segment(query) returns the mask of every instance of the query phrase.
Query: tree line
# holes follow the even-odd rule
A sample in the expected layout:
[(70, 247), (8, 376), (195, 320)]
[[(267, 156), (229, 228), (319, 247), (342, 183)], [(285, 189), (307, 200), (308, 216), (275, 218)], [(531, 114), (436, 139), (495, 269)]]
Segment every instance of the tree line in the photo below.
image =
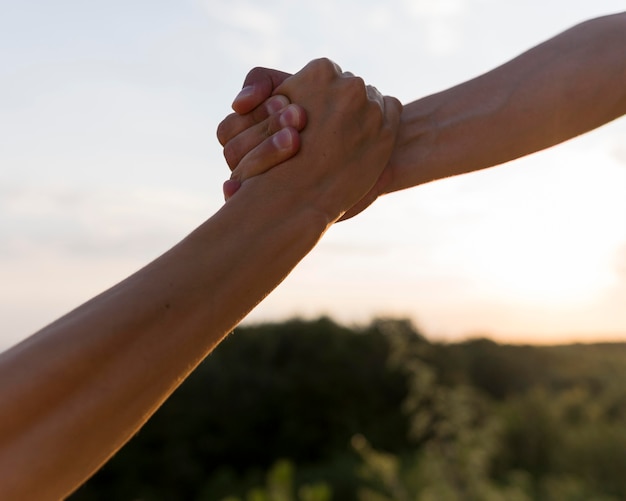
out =
[(626, 498), (626, 343), (555, 346), (526, 346), (499, 344), (485, 338), (444, 344), (428, 340), (410, 321), (403, 319), (376, 319), (366, 326), (344, 326), (327, 317), (238, 327), (192, 374), (134, 438), (110, 462), (69, 499), (73, 500), (326, 501), (332, 500), (383, 501), (615, 500)]

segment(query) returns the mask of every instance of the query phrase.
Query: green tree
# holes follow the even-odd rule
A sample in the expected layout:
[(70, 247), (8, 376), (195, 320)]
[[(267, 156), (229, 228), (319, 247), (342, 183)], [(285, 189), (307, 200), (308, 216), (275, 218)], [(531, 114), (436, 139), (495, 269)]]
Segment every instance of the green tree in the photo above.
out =
[[(292, 463), (286, 460), (281, 460), (276, 462), (268, 472), (265, 486), (260, 487), (256, 487), (248, 491), (245, 497), (245, 501), (327, 501), (331, 501), (332, 497), (332, 492), (329, 486), (325, 483), (307, 484), (303, 485), (297, 489), (294, 486), (294, 467)], [(239, 497), (229, 496), (221, 501), (244, 501)]]

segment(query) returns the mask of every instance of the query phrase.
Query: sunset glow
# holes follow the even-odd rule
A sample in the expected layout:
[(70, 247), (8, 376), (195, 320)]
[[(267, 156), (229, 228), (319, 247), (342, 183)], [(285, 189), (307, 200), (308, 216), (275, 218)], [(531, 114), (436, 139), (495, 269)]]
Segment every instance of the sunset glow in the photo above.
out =
[[(327, 0), (301, 5), (269, 0), (263, 3), (194, 0), (169, 4), (101, 4), (97, 10), (72, 0), (66, 16), (51, 2), (12, 3), (0, 19), (0, 36), (4, 40), (0, 73), (0, 304), (0, 351), (118, 281), (169, 248), (223, 205), (221, 187), (229, 172), (214, 134), (251, 66), (266, 66), (295, 72), (314, 57), (327, 56), (404, 103), (475, 77), (584, 19), (623, 10), (623, 0), (533, 2), (510, 4), (492, 0), (356, 2), (337, 3)], [(345, 322), (364, 323), (376, 316), (408, 316), (432, 338), (457, 339), (479, 333), (510, 341), (626, 338), (626, 122), (622, 118), (580, 138), (500, 167), (385, 196), (361, 216), (336, 226), (283, 284), (249, 316), (249, 322), (326, 314)]]

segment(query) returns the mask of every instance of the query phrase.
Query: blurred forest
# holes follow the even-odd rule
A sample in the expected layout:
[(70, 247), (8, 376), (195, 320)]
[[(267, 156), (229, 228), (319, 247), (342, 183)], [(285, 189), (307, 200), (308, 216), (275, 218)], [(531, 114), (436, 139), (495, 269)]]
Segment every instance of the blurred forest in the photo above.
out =
[(502, 345), (483, 338), (450, 344), (430, 342), (408, 321), (401, 319), (379, 319), (364, 327), (344, 327), (327, 318), (240, 327), (209, 356), (144, 427), (106, 466), (72, 496), (71, 501), (148, 501), (159, 500), (238, 501), (571, 501), (614, 501), (626, 499), (626, 343), (555, 346)]

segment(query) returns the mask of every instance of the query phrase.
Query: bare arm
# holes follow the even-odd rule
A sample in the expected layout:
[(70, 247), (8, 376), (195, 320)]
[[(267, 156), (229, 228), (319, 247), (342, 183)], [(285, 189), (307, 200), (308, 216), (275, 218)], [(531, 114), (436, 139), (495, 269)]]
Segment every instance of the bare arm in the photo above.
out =
[[(626, 12), (584, 22), (535, 47), (507, 63), (479, 77), (442, 92), (412, 102), (404, 106), (396, 146), (389, 164), (374, 188), (343, 217), (351, 217), (367, 207), (380, 195), (426, 183), (438, 179), (491, 167), (554, 145), (598, 127), (626, 113)], [(254, 133), (255, 113), (248, 112), (276, 90), (271, 85), (285, 78), (285, 73), (256, 67), (247, 77), (245, 93), (235, 101), (235, 110), (245, 115), (232, 114), (222, 124), (222, 142), (228, 148), (242, 152), (254, 147), (261, 139)], [(231, 156), (229, 164), (240, 171), (240, 178), (244, 179), (259, 172), (237, 167), (241, 153)]]
[(500, 164), (559, 143), (598, 127), (626, 113), (626, 12), (588, 21), (570, 29), (482, 76), (442, 92), (405, 105), (396, 148), (389, 167), (391, 176), (383, 192), (391, 192), (445, 177), (473, 171)]
[[(368, 94), (359, 78), (341, 76), (328, 61), (315, 61), (283, 84), (282, 92), (306, 107), (311, 122), (302, 136), (302, 154), (249, 181), (220, 210), (174, 248), (126, 280), (83, 305), (0, 356), (0, 499), (58, 500), (73, 491), (127, 441), (195, 367), (252, 308), (267, 295), (312, 248), (326, 229), (373, 185), (391, 154), (401, 106), (394, 100)], [(353, 116), (360, 117), (356, 127)]]

